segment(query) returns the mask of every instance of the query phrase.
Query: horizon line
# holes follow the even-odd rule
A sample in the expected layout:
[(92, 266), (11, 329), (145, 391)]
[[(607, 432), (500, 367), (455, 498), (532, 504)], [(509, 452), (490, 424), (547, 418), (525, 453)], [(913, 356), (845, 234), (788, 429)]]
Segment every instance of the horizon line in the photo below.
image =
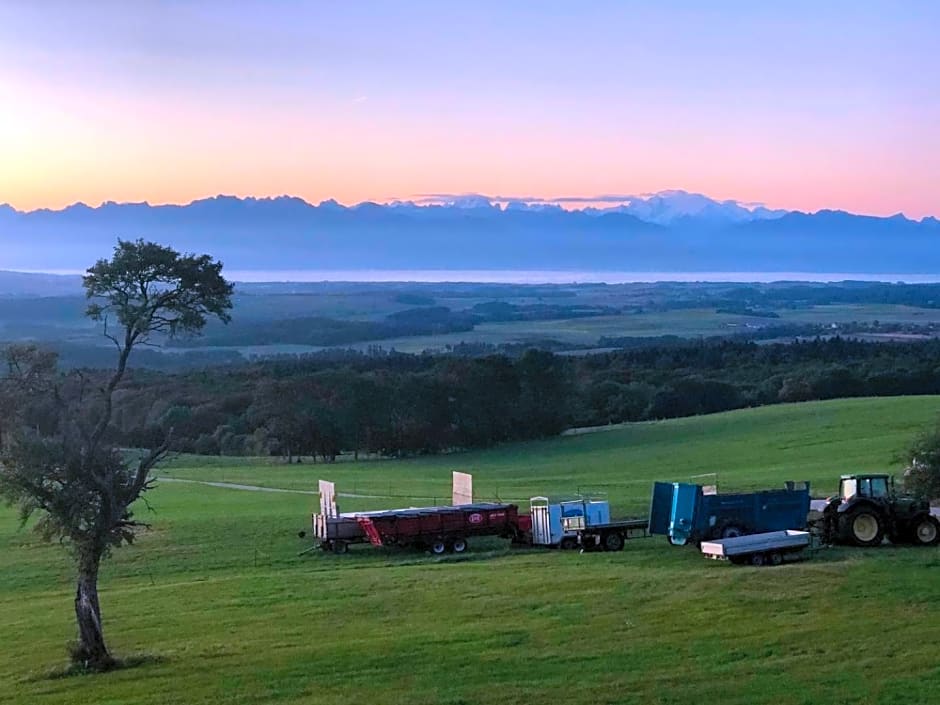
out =
[[(830, 272), (758, 271), (670, 271), (569, 270), (467, 269), (371, 269), (356, 270), (243, 270), (232, 270), (228, 279), (235, 284), (316, 284), (320, 283), (381, 284), (487, 284), (554, 285), (689, 283), (769, 284), (778, 283), (819, 283), (834, 284), (850, 282), (897, 284), (919, 284), (940, 283), (940, 273)], [(61, 277), (83, 276), (87, 270), (64, 270), (0, 269), (0, 273)], [(270, 278), (283, 275), (288, 278)]]
[[(46, 206), (29, 209), (21, 209), (9, 202), (0, 202), (0, 208), (8, 208), (25, 215), (40, 212), (60, 213), (76, 207), (83, 207), (93, 210), (112, 205), (122, 206), (171, 207), (184, 208), (202, 202), (223, 199), (251, 201), (297, 200), (315, 209), (331, 203), (348, 210), (367, 205), (387, 207), (410, 206), (417, 208), (452, 207), (459, 208), (459, 200), (478, 199), (488, 201), (491, 207), (505, 211), (508, 204), (517, 203), (528, 205), (556, 206), (568, 212), (583, 212), (598, 204), (609, 204), (607, 208), (626, 205), (632, 201), (644, 201), (657, 196), (677, 194), (702, 197), (720, 205), (734, 205), (753, 213), (761, 209), (785, 215), (793, 213), (811, 215), (827, 212), (886, 219), (900, 216), (912, 222), (920, 222), (926, 219), (936, 219), (938, 215), (925, 215), (920, 218), (908, 217), (902, 210), (888, 215), (853, 211), (832, 207), (821, 208), (816, 211), (771, 207), (762, 202), (714, 198), (700, 192), (686, 191), (682, 189), (665, 189), (657, 192), (643, 192), (636, 194), (601, 194), (593, 196), (565, 196), (551, 197), (527, 196), (523, 197), (494, 195), (470, 192), (448, 194), (440, 193), (413, 194), (408, 197), (390, 197), (352, 202), (343, 202), (331, 197), (315, 203), (301, 196), (286, 193), (260, 196), (219, 193), (194, 198), (188, 202), (170, 201), (163, 202), (102, 200), (95, 205), (79, 200), (60, 207)], [(566, 208), (565, 205), (584, 205), (580, 208), (574, 207)]]

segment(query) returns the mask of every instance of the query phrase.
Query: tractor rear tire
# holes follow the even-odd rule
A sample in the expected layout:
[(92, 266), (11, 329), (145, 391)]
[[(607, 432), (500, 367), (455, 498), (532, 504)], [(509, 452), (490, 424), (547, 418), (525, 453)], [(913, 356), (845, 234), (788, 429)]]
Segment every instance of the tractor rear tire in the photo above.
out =
[(918, 546), (932, 546), (937, 545), (940, 540), (940, 522), (935, 517), (925, 514), (914, 521), (911, 534), (914, 544)]
[(843, 517), (845, 532), (849, 541), (856, 546), (865, 547), (879, 546), (884, 538), (884, 528), (882, 520), (876, 513), (869, 509), (860, 508)]

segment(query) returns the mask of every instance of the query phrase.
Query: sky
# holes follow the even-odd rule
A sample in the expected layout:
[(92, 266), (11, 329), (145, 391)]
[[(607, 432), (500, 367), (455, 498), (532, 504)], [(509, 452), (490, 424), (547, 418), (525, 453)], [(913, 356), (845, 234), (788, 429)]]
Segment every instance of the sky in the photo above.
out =
[(334, 2), (0, 0), (0, 201), (24, 209), (118, 200), (177, 204), (220, 193), (244, 196), (296, 195), (314, 203), (331, 197), (343, 203), (405, 199), (428, 193), (480, 193), (549, 199), (679, 189), (806, 212), (829, 207), (876, 215), (940, 216), (940, 2), (803, 1), (515, 2), (458, 1)]

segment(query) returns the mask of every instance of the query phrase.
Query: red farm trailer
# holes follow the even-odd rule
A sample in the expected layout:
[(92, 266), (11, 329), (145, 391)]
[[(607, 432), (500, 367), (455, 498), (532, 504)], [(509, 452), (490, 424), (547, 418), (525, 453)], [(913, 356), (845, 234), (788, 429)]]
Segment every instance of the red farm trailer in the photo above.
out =
[(355, 515), (356, 520), (371, 543), (377, 546), (409, 546), (428, 549), (438, 555), (449, 551), (461, 553), (467, 550), (469, 536), (495, 536), (517, 540), (528, 532), (531, 526), (529, 517), (519, 515), (517, 506), (513, 504), (491, 503), (476, 503), (457, 506), (446, 506), (415, 508), (363, 513)]

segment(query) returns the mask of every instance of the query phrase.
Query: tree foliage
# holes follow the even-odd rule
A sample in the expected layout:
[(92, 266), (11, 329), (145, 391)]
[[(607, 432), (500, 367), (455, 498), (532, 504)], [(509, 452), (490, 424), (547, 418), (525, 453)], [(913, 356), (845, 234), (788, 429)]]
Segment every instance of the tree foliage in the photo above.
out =
[(940, 421), (933, 428), (928, 430), (917, 437), (909, 449), (911, 464), (906, 471), (904, 477), (904, 486), (906, 491), (919, 498), (931, 500), (940, 498)]
[(113, 426), (115, 392), (126, 376), (128, 359), (136, 346), (152, 342), (155, 337), (201, 330), (210, 315), (227, 321), (233, 287), (221, 277), (221, 264), (206, 256), (182, 255), (165, 246), (139, 241), (119, 241), (111, 260), (98, 260), (83, 279), (89, 301), (88, 316), (104, 323), (104, 334), (117, 348), (117, 365), (111, 373), (56, 372), (54, 358), (35, 347), (16, 346), (6, 350), (6, 371), (0, 391), (3, 397), (5, 433), (0, 441), (0, 496), (18, 507), (23, 522), (37, 514), (36, 528), (48, 539), (61, 541), (72, 551), (78, 574), (75, 605), (79, 637), (71, 657), (85, 668), (102, 671), (115, 665), (103, 637), (97, 586), (100, 564), (113, 548), (132, 541), (141, 524), (133, 517), (132, 504), (151, 487), (150, 472), (165, 455), (170, 445), (169, 429), (134, 459), (119, 448)]

